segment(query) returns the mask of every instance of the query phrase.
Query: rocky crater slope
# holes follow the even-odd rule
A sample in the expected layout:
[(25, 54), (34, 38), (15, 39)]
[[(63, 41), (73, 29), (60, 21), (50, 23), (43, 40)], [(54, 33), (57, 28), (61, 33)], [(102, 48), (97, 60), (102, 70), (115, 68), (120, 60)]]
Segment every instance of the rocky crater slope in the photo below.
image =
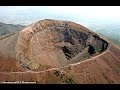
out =
[[(41, 21), (34, 23), (30, 25), (24, 29), (19, 33), (19, 35), (16, 46), (17, 55), (16, 56), (19, 61), (19, 63), (22, 67), (27, 68), (31, 70), (45, 68), (49, 68), (65, 66), (72, 63), (76, 63), (81, 61), (82, 60), (87, 59), (96, 54), (103, 52), (107, 48), (108, 44), (107, 42), (99, 37), (100, 36), (96, 34), (92, 32), (91, 32), (86, 28), (82, 26), (72, 22), (68, 21), (49, 20), (41, 20)], [(79, 61), (78, 59), (79, 57)]]

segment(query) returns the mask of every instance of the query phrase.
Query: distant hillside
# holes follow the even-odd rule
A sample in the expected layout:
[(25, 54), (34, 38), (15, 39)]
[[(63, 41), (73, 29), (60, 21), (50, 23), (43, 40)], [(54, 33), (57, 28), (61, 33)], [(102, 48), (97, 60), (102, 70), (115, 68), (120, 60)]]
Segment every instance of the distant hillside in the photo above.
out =
[(19, 31), (25, 27), (26, 26), (20, 25), (7, 24), (0, 22), (0, 36), (12, 33)]
[(113, 38), (110, 38), (111, 41), (115, 44), (120, 47), (120, 42), (117, 40)]
[(108, 24), (104, 25), (105, 24), (98, 24), (94, 23), (90, 24), (92, 23), (87, 23), (86, 27), (87, 27), (96, 32), (97, 33), (102, 34), (100, 35), (104, 36), (111, 41), (111, 42), (120, 47), (120, 27), (119, 23)]
[(110, 41), (119, 47), (120, 47), (120, 42), (119, 38), (114, 37), (102, 34), (103, 33), (98, 33), (105, 37)]

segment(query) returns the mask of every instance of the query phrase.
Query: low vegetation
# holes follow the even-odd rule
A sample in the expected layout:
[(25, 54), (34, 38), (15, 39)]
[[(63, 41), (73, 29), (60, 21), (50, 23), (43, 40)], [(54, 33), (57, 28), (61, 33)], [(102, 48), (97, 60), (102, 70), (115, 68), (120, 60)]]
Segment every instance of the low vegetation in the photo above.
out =
[(58, 77), (59, 77), (62, 82), (68, 84), (77, 84), (73, 78), (72, 76), (67, 76), (63, 73), (61, 73), (61, 72), (57, 70), (53, 73)]

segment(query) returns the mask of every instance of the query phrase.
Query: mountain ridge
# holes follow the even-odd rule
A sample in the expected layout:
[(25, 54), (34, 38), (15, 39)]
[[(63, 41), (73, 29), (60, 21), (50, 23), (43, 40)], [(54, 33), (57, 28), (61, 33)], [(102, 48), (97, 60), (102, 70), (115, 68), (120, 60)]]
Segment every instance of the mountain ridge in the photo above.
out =
[(18, 32), (19, 32), (21, 28), (22, 30), (25, 26), (17, 24), (17, 25), (12, 24), (8, 24), (0, 22), (0, 36), (13, 33)]

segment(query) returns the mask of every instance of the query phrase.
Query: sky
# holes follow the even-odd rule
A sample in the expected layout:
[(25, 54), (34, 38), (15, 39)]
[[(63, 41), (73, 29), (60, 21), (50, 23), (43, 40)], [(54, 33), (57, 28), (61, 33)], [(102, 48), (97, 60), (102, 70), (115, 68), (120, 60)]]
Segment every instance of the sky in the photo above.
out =
[[(52, 19), (61, 19), (68, 20), (78, 22), (82, 21), (80, 22), (82, 22), (86, 21), (95, 23), (96, 22), (104, 23), (107, 22), (114, 22), (119, 23), (120, 21), (120, 6), (0, 6), (0, 21), (7, 21), (9, 23), (10, 21), (18, 23), (18, 22), (22, 22), (29, 23), (42, 19), (47, 19), (45, 18)], [(17, 19), (21, 19), (22, 20), (17, 20)], [(6, 17), (8, 18), (3, 18)]]

